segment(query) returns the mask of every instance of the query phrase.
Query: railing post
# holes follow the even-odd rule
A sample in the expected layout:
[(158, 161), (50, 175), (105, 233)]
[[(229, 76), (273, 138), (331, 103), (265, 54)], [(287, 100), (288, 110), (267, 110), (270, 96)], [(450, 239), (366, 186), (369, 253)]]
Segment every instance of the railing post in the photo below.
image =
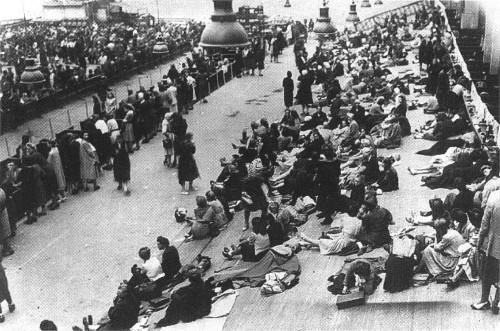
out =
[(4, 137), (5, 141), (5, 142), (7, 153), (9, 157), (11, 156), (10, 151), (10, 150), (7, 137)]
[(85, 101), (86, 115), (87, 118), (89, 118), (89, 113), (88, 104), (86, 100)]
[(72, 126), (71, 119), (69, 111), (69, 109), (66, 109), (68, 121), (69, 126), (67, 127), (71, 127)]
[(53, 128), (51, 118), (48, 119), (49, 123), (49, 126), (51, 135), (51, 139), (55, 138), (54, 137), (54, 135)]
[(221, 88), (220, 87), (219, 83), (218, 72), (216, 72), (216, 74), (214, 75), (216, 75), (217, 89)]

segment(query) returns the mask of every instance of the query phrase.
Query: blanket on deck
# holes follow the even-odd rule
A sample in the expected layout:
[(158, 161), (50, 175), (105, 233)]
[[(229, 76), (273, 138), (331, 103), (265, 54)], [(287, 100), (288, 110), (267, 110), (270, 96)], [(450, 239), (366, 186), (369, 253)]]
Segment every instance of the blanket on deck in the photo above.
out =
[(285, 272), (288, 274), (300, 274), (301, 270), (299, 261), (296, 255), (292, 255), (291, 257), (287, 257), (276, 254), (270, 250), (259, 262), (248, 264), (248, 267), (235, 270), (228, 270), (214, 275), (215, 281), (234, 280), (243, 280), (242, 286), (246, 286), (257, 287), (262, 285), (265, 281), (265, 275), (272, 272)]
[(201, 330), (220, 331), (222, 330), (227, 318), (233, 307), (238, 294), (236, 290), (231, 289), (226, 291), (217, 298), (215, 302), (212, 303), (212, 308), (210, 314), (200, 319), (187, 323), (182, 322), (169, 326), (161, 328), (161, 331), (196, 331)]

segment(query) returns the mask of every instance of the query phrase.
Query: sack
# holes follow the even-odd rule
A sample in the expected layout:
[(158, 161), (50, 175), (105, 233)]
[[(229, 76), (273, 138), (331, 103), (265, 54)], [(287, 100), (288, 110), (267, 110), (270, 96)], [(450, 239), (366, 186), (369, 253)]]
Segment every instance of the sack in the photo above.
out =
[(416, 245), (416, 240), (408, 238), (406, 235), (405, 237), (401, 238), (395, 237), (393, 240), (392, 254), (403, 257), (410, 257), (415, 253)]
[(142, 284), (136, 286), (136, 292), (139, 298), (140, 299), (146, 301), (155, 298), (159, 297), (161, 294), (160, 288), (158, 287), (156, 283), (151, 281), (151, 282), (142, 283)]
[(174, 215), (175, 218), (178, 223), (181, 223), (187, 220), (187, 209), (180, 207), (175, 210)]
[(383, 287), (385, 290), (391, 293), (398, 292), (405, 290), (411, 287), (412, 284), (414, 260), (408, 257), (402, 257), (391, 254), (386, 262), (385, 267), (386, 271), (386, 275)]
[(242, 192), (241, 199), (244, 203), (250, 206), (253, 205), (253, 201), (250, 195), (246, 192)]

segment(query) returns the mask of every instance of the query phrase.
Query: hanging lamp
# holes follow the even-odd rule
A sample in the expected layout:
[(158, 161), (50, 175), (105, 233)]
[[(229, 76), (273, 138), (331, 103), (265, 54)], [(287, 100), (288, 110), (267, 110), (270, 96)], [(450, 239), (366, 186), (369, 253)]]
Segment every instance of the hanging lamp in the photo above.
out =
[(361, 4), (362, 9), (363, 8), (367, 8), (371, 7), (371, 4), (369, 0), (363, 0)]
[(320, 15), (318, 19), (317, 18), (317, 22), (314, 26), (313, 32), (315, 33), (318, 38), (322, 39), (331, 37), (336, 31), (336, 30), (332, 23), (331, 24), (331, 19), (329, 16), (329, 7), (326, 6), (326, 3), (324, 3), (324, 6), (320, 8)]
[(199, 45), (205, 48), (225, 48), (244, 47), (250, 44), (247, 33), (241, 24), (237, 20), (236, 16), (232, 8), (232, 0), (213, 0), (214, 4), (214, 13), (211, 17), (211, 22), (207, 25), (203, 31)]

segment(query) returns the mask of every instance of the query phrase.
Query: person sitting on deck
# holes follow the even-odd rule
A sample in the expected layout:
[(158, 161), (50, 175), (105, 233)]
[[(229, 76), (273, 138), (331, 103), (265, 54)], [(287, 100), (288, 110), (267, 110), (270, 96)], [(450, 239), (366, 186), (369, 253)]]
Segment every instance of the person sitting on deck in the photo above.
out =
[(398, 175), (396, 171), (392, 165), (394, 161), (393, 158), (390, 157), (383, 160), (383, 166), (384, 170), (381, 174), (380, 178), (375, 185), (384, 192), (394, 191), (399, 189), (399, 184)]
[(139, 256), (144, 262), (142, 266), (143, 273), (151, 280), (155, 280), (163, 276), (161, 264), (155, 256), (151, 256), (151, 250), (147, 247), (142, 247), (139, 251)]
[(125, 280), (120, 285), (118, 289), (117, 295), (113, 301), (113, 305), (108, 312), (108, 316), (110, 320), (109, 327), (113, 330), (119, 330), (128, 329), (137, 323), (140, 306), (140, 301), (135, 295), (133, 290)]
[(362, 227), (362, 221), (356, 217), (359, 208), (355, 204), (351, 204), (348, 208), (348, 215), (342, 217), (340, 226), (331, 233), (324, 234), (317, 240), (312, 239), (302, 232), (301, 239), (315, 247), (319, 247), (321, 255), (331, 255), (340, 253), (351, 244), (355, 243)]
[(236, 255), (242, 255), (243, 261), (256, 262), (261, 260), (270, 248), (270, 241), (266, 225), (259, 216), (252, 219), (252, 232), (246, 239), (240, 240), (238, 246), (232, 245), (231, 248), (225, 247), (222, 254), (228, 259), (232, 259)]
[[(358, 259), (354, 261), (349, 263), (344, 266), (345, 276), (343, 284), (342, 294), (346, 294), (350, 293), (351, 289), (358, 286), (358, 289), (364, 291), (364, 295), (371, 295), (376, 289), (381, 280), (376, 274), (374, 269), (369, 261), (364, 259)], [(359, 282), (360, 283), (356, 284), (356, 276), (360, 277), (359, 278)]]
[(388, 244), (392, 241), (389, 231), (389, 225), (394, 224), (392, 214), (386, 209), (378, 205), (377, 199), (375, 194), (368, 193), (362, 206), (359, 211), (358, 216), (363, 222), (363, 232), (359, 235), (360, 249), (357, 255), (361, 255), (365, 253), (370, 252), (375, 248)]

